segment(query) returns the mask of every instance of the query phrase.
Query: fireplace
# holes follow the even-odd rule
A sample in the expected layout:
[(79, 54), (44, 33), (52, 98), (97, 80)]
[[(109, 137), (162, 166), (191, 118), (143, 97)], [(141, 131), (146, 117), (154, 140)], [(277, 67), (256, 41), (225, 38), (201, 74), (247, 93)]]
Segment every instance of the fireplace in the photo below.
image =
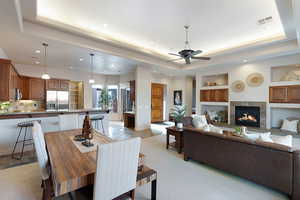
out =
[(256, 127), (260, 127), (260, 107), (254, 106), (236, 106), (235, 109), (235, 124), (238, 125)]

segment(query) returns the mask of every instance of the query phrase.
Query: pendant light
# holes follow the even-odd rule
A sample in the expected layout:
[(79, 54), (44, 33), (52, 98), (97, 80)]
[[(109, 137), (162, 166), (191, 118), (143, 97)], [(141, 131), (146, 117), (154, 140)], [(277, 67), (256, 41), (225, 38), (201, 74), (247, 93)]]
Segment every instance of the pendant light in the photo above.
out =
[(91, 53), (90, 55), (91, 57), (91, 73), (89, 81), (90, 85), (91, 84), (95, 83), (94, 77), (92, 76), (94, 76), (93, 71), (94, 70), (93, 61), (94, 54)]
[(46, 43), (41, 44), (44, 46), (44, 67), (45, 69), (43, 74), (42, 75), (42, 79), (46, 79), (46, 80), (50, 79), (50, 77), (48, 73), (47, 72), (47, 50), (48, 44)]

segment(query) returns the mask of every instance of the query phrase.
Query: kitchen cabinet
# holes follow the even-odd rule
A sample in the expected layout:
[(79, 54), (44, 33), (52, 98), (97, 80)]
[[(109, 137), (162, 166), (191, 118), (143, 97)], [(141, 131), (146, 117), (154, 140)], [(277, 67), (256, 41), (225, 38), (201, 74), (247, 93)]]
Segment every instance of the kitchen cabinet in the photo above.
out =
[(270, 98), (269, 99), (270, 103), (300, 103), (300, 85), (290, 85), (288, 86), (274, 86), (269, 88), (269, 94)]
[(7, 101), (14, 100), (15, 96), (15, 92), (18, 87), (19, 89), (21, 84), (20, 81), (20, 77), (18, 73), (15, 69), (10, 60), (4, 59), (0, 59), (0, 101)]
[(46, 80), (46, 90), (64, 91), (68, 91), (69, 89), (69, 82), (68, 80), (54, 79), (48, 79), (50, 80)]
[(45, 99), (45, 92), (46, 94), (45, 87), (45, 80), (38, 78), (29, 78), (29, 99), (34, 100), (44, 101)]
[(213, 89), (209, 90), (200, 90), (200, 101), (203, 102), (228, 102), (228, 89)]

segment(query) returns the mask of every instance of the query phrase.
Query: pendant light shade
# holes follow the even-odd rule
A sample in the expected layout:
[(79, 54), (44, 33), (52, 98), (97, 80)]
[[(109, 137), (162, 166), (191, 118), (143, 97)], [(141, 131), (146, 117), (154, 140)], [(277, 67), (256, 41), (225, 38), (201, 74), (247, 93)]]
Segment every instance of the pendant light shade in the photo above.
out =
[(46, 43), (41, 44), (44, 46), (44, 69), (45, 67), (44, 73), (43, 73), (41, 78), (46, 80), (50, 79), (50, 76), (47, 72), (47, 50), (48, 44)]
[(90, 55), (91, 57), (91, 73), (89, 81), (90, 84), (94, 84), (95, 83), (93, 71), (94, 70), (93, 61), (94, 54), (91, 53)]

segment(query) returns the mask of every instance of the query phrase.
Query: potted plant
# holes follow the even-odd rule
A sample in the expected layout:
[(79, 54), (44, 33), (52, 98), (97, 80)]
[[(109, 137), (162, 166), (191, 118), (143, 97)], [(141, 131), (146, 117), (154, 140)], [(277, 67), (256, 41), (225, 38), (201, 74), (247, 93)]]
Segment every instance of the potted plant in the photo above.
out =
[(176, 127), (179, 128), (183, 128), (183, 124), (182, 122), (186, 112), (186, 106), (175, 106), (175, 107), (171, 109), (170, 116), (174, 119)]
[(101, 94), (99, 100), (99, 105), (101, 105), (101, 108), (104, 110), (108, 110), (109, 108), (110, 96), (107, 89), (102, 89)]

